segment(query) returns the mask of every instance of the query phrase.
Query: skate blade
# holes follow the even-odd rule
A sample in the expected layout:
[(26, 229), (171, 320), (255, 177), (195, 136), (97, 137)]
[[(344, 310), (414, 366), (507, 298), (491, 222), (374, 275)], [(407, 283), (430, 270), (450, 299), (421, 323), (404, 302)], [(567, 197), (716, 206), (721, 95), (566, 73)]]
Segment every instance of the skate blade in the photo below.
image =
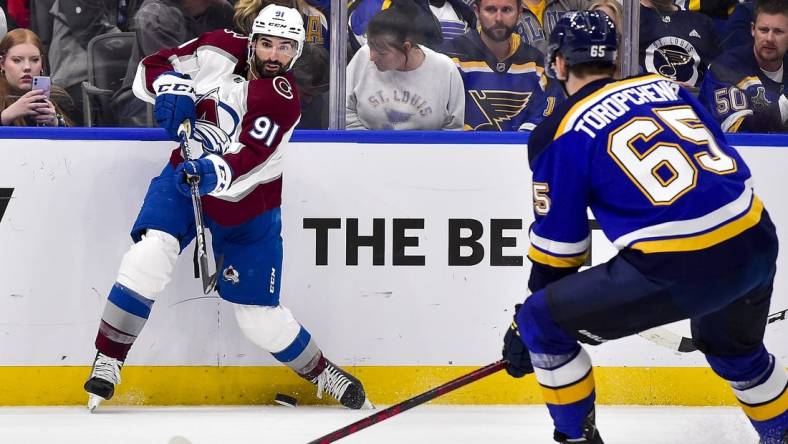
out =
[(94, 394), (89, 394), (88, 404), (88, 408), (90, 413), (94, 413), (95, 409), (99, 406), (102, 401), (104, 401), (104, 398)]
[(362, 407), (361, 408), (362, 410), (366, 410), (375, 409), (374, 405), (368, 400), (370, 399), (365, 399), (365, 401)]

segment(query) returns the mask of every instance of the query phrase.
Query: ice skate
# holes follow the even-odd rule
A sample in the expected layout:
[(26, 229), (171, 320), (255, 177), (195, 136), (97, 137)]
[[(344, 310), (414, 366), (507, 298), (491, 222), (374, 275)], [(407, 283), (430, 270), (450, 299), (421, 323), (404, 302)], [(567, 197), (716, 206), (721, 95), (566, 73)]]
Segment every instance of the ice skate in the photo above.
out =
[(595, 424), (595, 410), (593, 407), (585, 419), (583, 426), (583, 437), (570, 439), (564, 434), (556, 430), (554, 432), (554, 440), (562, 444), (604, 444)]
[(114, 394), (115, 386), (120, 383), (120, 372), (123, 362), (119, 360), (109, 357), (99, 352), (98, 351), (92, 368), (91, 375), (84, 385), (84, 389), (89, 393), (88, 408), (91, 413), (95, 410), (102, 401), (111, 399)]
[(327, 392), (344, 406), (351, 409), (369, 409), (373, 408), (372, 404), (367, 400), (363, 386), (359, 380), (340, 368), (336, 366), (329, 360), (325, 358), (325, 366), (322, 372), (310, 381), (317, 386), (317, 394), (318, 398), (322, 398), (323, 392)]

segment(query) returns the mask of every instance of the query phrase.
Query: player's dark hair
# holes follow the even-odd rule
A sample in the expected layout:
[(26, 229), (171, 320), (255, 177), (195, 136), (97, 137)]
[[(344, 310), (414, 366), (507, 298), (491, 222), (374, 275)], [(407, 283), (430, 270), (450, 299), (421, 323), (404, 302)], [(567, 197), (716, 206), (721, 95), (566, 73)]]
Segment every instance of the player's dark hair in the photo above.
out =
[(616, 69), (615, 64), (608, 62), (587, 62), (570, 66), (567, 68), (569, 73), (578, 78), (584, 78), (588, 76), (606, 75), (612, 77), (614, 76)]
[(754, 19), (758, 19), (757, 18), (759, 14), (763, 13), (771, 15), (782, 14), (788, 16), (788, 0), (758, 0), (756, 3), (756, 7), (754, 13)]

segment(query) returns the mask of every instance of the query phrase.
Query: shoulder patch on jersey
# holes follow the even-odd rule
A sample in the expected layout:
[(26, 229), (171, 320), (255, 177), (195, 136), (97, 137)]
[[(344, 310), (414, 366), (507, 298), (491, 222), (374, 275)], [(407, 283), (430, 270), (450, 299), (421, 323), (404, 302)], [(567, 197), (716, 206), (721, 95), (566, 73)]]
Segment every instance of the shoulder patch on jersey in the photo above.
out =
[(286, 78), (280, 76), (273, 79), (273, 84), (274, 90), (280, 95), (288, 100), (293, 99), (293, 92), (292, 87), (289, 82)]

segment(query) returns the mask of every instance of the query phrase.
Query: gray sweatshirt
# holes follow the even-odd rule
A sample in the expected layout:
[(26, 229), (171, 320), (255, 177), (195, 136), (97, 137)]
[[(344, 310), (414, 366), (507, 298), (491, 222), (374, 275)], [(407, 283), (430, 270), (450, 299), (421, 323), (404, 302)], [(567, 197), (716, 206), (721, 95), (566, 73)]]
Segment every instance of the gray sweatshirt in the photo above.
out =
[(365, 44), (353, 57), (347, 68), (347, 129), (404, 130), (459, 130), (463, 127), (465, 103), (465, 92), (460, 74), (453, 62), (446, 56), (420, 45), (425, 55), (424, 63), (416, 69), (409, 71), (392, 70), (381, 73), (369, 58), (369, 48)]

